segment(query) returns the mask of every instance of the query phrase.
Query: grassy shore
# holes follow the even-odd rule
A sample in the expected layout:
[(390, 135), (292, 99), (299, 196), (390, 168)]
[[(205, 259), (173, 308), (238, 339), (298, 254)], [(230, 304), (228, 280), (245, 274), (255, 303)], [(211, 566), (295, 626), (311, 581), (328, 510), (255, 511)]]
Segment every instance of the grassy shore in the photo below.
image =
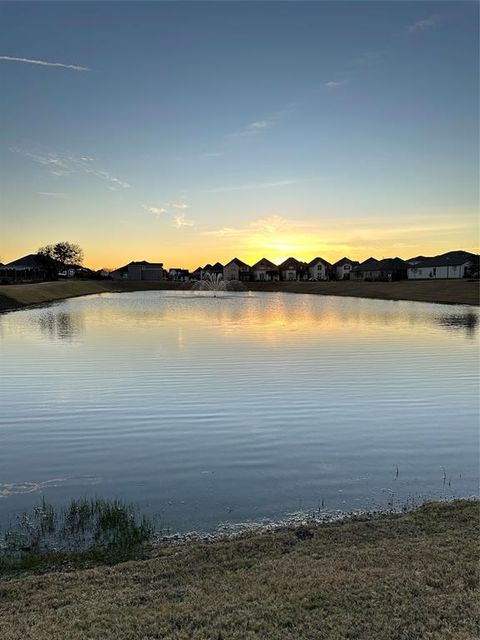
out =
[[(478, 281), (469, 281), (465, 280), (453, 281), (404, 281), (388, 283), (381, 282), (361, 283), (347, 281), (333, 282), (308, 282), (246, 283), (250, 290), (344, 296), (385, 299), (390, 300), (407, 300), (438, 303), (480, 305), (480, 289)], [(40, 304), (73, 297), (113, 291), (158, 290), (185, 288), (189, 286), (175, 282), (121, 282), (88, 280), (90, 281), (64, 281), (15, 285), (0, 285), (0, 310), (20, 309), (31, 305)]]
[(382, 640), (473, 640), (479, 637), (478, 558), (479, 504), (471, 500), (451, 503), (430, 503), (411, 513), (291, 529), (227, 540), (160, 545), (151, 559), (89, 569), (16, 577), (0, 581), (0, 624), (2, 640), (148, 640), (156, 638), (182, 640)]

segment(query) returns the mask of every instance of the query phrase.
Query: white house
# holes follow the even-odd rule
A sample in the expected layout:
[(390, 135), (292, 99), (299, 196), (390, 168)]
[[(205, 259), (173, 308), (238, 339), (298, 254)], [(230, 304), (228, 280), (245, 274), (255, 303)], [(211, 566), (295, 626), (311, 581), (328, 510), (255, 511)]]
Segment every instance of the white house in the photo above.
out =
[(248, 265), (237, 258), (235, 258), (225, 265), (223, 269), (223, 276), (225, 281), (239, 280), (240, 281), (248, 281), (250, 278), (250, 269), (249, 265)]
[(272, 262), (265, 258), (263, 258), (260, 260), (251, 267), (251, 273), (254, 281), (279, 281), (279, 270), (277, 266)]
[(359, 264), (358, 261), (351, 260), (347, 257), (344, 257), (335, 263), (334, 262), (332, 269), (334, 277), (338, 280), (350, 279), (350, 274), (353, 268)]
[(327, 261), (320, 257), (317, 257), (308, 263), (308, 271), (310, 279), (321, 280), (328, 280), (328, 275), (329, 269), (331, 268), (331, 264)]
[(427, 258), (422, 261), (415, 262), (408, 267), (407, 274), (408, 279), (460, 279), (468, 276), (472, 268), (473, 263), (475, 259), (475, 255), (464, 251), (454, 251), (431, 258)]

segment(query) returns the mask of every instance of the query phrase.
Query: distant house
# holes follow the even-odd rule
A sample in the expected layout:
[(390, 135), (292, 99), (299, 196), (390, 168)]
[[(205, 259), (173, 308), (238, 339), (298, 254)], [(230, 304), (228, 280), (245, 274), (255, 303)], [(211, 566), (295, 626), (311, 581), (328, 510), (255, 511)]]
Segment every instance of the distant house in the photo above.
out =
[(375, 279), (375, 276), (379, 262), (376, 258), (370, 257), (358, 265), (357, 265), (351, 270), (350, 275), (350, 280), (359, 280), (370, 281)]
[(320, 280), (327, 280), (329, 276), (329, 271), (332, 265), (327, 261), (320, 257), (317, 257), (308, 263), (308, 274), (311, 279)]
[(223, 275), (223, 265), (218, 262), (213, 265), (208, 263), (203, 267), (199, 267), (194, 271), (192, 273), (192, 277), (197, 280), (201, 280), (205, 278), (207, 274), (214, 275)]
[(250, 266), (243, 262), (237, 258), (234, 258), (224, 266), (223, 271), (223, 275), (225, 280), (231, 281), (233, 280), (246, 281), (250, 280)]
[(393, 281), (407, 279), (407, 271), (409, 263), (397, 257), (383, 259), (379, 261), (374, 258), (370, 258), (352, 269), (350, 277), (351, 280), (376, 281)]
[(308, 267), (307, 263), (298, 260), (292, 257), (290, 257), (278, 266), (278, 268), (280, 275), (280, 279), (285, 281), (304, 280), (308, 279)]
[(59, 278), (64, 279), (69, 278), (87, 279), (91, 279), (96, 277), (96, 273), (92, 270), (88, 268), (81, 265), (64, 265), (60, 269), (58, 273)]
[(461, 251), (453, 251), (438, 256), (424, 259), (409, 265), (408, 270), (408, 279), (457, 279), (474, 276), (478, 269), (478, 256), (469, 252)]
[(38, 254), (29, 254), (2, 266), (0, 270), (0, 277), (5, 280), (19, 282), (31, 282), (49, 280), (56, 280), (59, 272), (63, 265), (48, 257)]
[(170, 280), (181, 281), (188, 281), (190, 276), (189, 270), (188, 269), (178, 268), (170, 268), (168, 272), (168, 277)]
[(343, 258), (336, 262), (332, 266), (332, 272), (334, 279), (339, 280), (349, 279), (352, 269), (359, 264), (358, 261), (353, 261), (347, 257), (343, 257)]
[(272, 262), (265, 258), (263, 258), (260, 260), (251, 267), (251, 272), (253, 280), (258, 281), (279, 281), (279, 270), (277, 266)]
[(133, 261), (122, 267), (115, 270), (110, 273), (111, 277), (115, 280), (148, 281), (157, 281), (165, 279), (165, 273), (163, 267), (163, 263), (151, 263), (147, 261)]

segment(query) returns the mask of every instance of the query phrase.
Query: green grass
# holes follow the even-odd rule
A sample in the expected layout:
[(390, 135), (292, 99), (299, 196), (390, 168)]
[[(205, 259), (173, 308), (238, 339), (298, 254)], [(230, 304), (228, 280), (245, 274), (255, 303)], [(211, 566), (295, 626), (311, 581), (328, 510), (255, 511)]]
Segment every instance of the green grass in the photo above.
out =
[(479, 502), (462, 500), (450, 503), (431, 503), (409, 513), (303, 527), (302, 532), (290, 529), (211, 542), (189, 542), (156, 546), (150, 559), (88, 569), (21, 576), (0, 582), (0, 625), (2, 640), (151, 640), (155, 639), (194, 640), (473, 640), (479, 638), (478, 558)]

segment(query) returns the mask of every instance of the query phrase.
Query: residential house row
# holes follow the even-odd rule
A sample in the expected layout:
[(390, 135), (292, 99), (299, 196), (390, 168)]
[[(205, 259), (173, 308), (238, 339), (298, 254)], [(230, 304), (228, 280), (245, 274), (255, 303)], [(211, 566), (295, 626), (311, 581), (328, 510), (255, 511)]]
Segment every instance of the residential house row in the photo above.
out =
[(108, 277), (115, 280), (147, 281), (172, 280), (190, 281), (205, 279), (208, 274), (221, 276), (225, 280), (274, 282), (279, 281), (315, 281), (338, 280), (367, 281), (392, 281), (408, 279), (457, 279), (478, 277), (479, 265), (479, 256), (465, 251), (453, 251), (433, 257), (418, 256), (405, 261), (399, 257), (378, 259), (371, 257), (361, 263), (344, 256), (333, 264), (321, 257), (317, 257), (307, 263), (290, 257), (277, 266), (265, 257), (252, 265), (250, 265), (235, 257), (224, 265), (218, 262), (199, 267), (193, 272), (183, 268), (172, 268), (167, 271), (161, 262), (133, 261), (109, 273), (102, 270), (95, 272), (80, 265), (52, 269), (52, 265), (45, 262), (45, 258), (36, 254), (30, 254), (5, 265), (0, 264), (0, 282), (26, 282), (67, 278), (97, 278)]

